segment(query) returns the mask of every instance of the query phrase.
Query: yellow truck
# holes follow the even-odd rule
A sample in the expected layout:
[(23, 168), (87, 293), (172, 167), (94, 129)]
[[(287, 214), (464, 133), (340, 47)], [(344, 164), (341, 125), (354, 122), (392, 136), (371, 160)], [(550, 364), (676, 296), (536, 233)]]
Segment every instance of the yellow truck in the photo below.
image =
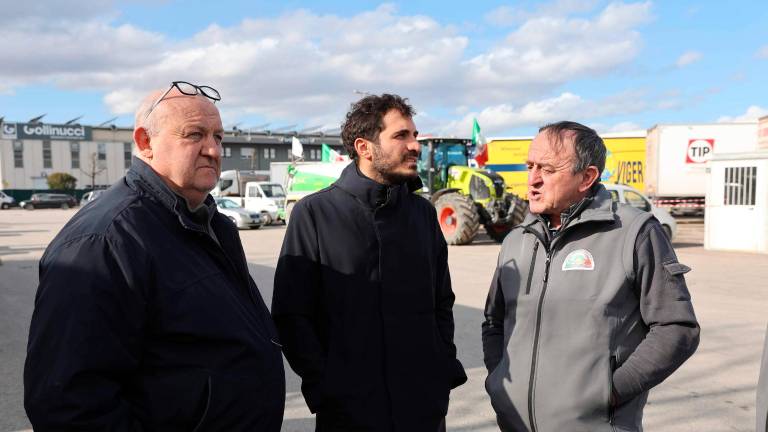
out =
[[(628, 185), (640, 191), (645, 191), (646, 139), (646, 130), (632, 132), (601, 134), (607, 148), (606, 166), (603, 172), (601, 180), (607, 183), (616, 183)], [(485, 168), (500, 174), (505, 181), (508, 191), (520, 197), (527, 197), (527, 171), (526, 162), (528, 150), (533, 137), (514, 137), (510, 138), (490, 138), (488, 142), (488, 159)]]

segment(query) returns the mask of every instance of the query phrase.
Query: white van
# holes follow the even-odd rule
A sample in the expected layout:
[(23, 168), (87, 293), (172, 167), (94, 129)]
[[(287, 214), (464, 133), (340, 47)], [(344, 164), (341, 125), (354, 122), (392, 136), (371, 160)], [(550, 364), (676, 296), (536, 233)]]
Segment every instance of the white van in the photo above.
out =
[(5, 209), (7, 209), (11, 207), (14, 207), (18, 205), (13, 197), (10, 196), (1, 191), (0, 192), (0, 208)]

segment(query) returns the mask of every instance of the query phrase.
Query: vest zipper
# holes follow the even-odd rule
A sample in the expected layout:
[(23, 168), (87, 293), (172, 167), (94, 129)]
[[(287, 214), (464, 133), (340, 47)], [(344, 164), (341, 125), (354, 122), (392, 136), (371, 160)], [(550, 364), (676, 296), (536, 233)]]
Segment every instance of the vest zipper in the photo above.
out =
[(534, 245), (531, 261), (529, 267), (529, 271), (525, 291), (525, 295), (529, 295), (530, 293), (531, 284), (533, 276), (533, 271), (534, 273), (536, 259), (539, 243), (537, 240)]
[(537, 307), (536, 324), (533, 344), (530, 379), (529, 378), (528, 408), (529, 420), (531, 428), (531, 432), (537, 432), (535, 417), (534, 401), (535, 395), (535, 378), (538, 354), (538, 348), (541, 326), (542, 309), (543, 305), (544, 297), (546, 293), (550, 265), (552, 254), (551, 250), (547, 250), (545, 266), (545, 270), (542, 289), (538, 300)]

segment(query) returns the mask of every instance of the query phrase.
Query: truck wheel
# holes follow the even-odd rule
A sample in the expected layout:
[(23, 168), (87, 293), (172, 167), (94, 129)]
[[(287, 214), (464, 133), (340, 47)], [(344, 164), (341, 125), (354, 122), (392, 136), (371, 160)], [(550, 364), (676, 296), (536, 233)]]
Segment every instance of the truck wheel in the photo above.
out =
[(4, 210), (9, 208), (9, 204), (7, 203), (2, 203), (1, 208)]
[(267, 212), (263, 212), (261, 213), (262, 225), (271, 225), (273, 221), (271, 216)]
[(476, 210), (474, 203), (470, 197), (457, 193), (447, 193), (439, 198), (435, 204), (439, 224), (447, 243), (453, 245), (461, 245), (471, 243), (476, 235), (479, 228), (479, 215)]

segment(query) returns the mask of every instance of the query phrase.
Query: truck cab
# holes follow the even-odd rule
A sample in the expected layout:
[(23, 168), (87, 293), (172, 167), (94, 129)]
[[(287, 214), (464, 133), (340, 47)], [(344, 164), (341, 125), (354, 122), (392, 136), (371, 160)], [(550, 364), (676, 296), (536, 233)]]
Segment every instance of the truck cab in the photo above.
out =
[(268, 225), (277, 221), (285, 221), (285, 192), (282, 186), (278, 183), (264, 182), (247, 182), (245, 186), (245, 194), (243, 198), (243, 207), (247, 210), (260, 213), (262, 214), (262, 219)]

